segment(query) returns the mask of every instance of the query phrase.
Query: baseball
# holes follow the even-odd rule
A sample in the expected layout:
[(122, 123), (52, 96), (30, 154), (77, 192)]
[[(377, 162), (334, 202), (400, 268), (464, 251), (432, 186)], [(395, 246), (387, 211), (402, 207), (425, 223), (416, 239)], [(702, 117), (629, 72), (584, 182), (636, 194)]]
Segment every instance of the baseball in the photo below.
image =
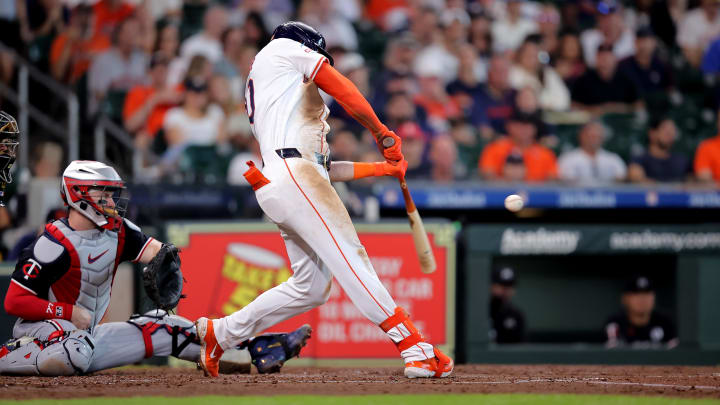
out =
[(518, 195), (514, 194), (506, 197), (504, 202), (505, 208), (512, 212), (517, 212), (523, 208), (524, 204), (523, 198)]

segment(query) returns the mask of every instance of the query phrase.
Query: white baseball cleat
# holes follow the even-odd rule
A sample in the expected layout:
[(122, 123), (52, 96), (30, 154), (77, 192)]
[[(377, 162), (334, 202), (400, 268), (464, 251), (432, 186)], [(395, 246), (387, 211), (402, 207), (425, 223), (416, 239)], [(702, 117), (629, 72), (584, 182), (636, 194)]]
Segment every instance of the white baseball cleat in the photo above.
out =
[(454, 361), (448, 356), (438, 349), (434, 348), (435, 357), (434, 358), (421, 361), (413, 361), (406, 363), (404, 373), (407, 378), (443, 378), (449, 376), (452, 372), (454, 368)]

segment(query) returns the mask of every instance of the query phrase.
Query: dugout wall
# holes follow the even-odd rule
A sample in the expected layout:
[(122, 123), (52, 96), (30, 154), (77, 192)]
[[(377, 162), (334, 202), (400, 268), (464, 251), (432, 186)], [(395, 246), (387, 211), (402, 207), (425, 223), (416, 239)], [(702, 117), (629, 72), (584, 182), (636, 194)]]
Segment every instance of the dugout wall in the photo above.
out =
[[(457, 307), (466, 309), (458, 315), (458, 342), (459, 360), (474, 363), (552, 363), (665, 364), (720, 364), (720, 239), (720, 224), (693, 225), (503, 225), (470, 225), (463, 232), (465, 255), (458, 274), (460, 302)], [(624, 281), (637, 272), (645, 273), (655, 280), (658, 309), (673, 316), (678, 326), (680, 346), (671, 350), (604, 349), (603, 323), (610, 314), (620, 309), (619, 298)], [(526, 314), (529, 343), (514, 345), (497, 345), (489, 342), (488, 302), (490, 274), (494, 266), (512, 266), (518, 274), (517, 294), (514, 301)]]

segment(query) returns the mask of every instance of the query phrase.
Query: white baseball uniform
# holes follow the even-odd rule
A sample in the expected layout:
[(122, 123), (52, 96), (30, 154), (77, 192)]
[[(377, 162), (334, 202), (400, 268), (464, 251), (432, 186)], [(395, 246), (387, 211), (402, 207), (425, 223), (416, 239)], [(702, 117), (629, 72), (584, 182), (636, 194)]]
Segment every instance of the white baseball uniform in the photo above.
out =
[[(328, 172), (320, 162), (330, 153), (325, 137), (329, 129), (326, 119), (329, 112), (312, 80), (327, 59), (322, 55), (290, 39), (281, 38), (273, 40), (256, 55), (246, 85), (246, 105), (255, 136), (259, 143), (264, 164), (263, 174), (271, 182), (255, 191), (258, 202), (263, 211), (280, 228), (294, 275), (289, 280), (265, 292), (241, 310), (213, 322), (216, 338), (223, 349), (231, 348), (251, 336), (293, 316), (303, 313), (326, 302), (329, 296), (332, 278), (336, 278), (350, 299), (369, 320), (378, 325), (393, 315), (397, 305), (377, 277), (365, 250), (358, 237), (347, 211), (330, 182)], [(435, 357), (431, 344), (420, 342), (401, 352), (405, 362), (423, 360)], [(403, 323), (386, 332), (396, 344), (412, 334)], [(283, 151), (295, 148), (302, 157), (288, 157)]]

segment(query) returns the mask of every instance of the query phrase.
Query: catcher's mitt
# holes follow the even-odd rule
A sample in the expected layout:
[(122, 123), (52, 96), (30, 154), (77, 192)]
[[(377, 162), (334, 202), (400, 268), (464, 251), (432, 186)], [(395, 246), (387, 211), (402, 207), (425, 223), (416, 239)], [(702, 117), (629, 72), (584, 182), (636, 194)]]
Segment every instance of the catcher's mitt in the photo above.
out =
[(145, 290), (149, 298), (155, 303), (158, 308), (168, 311), (176, 307), (180, 299), (186, 297), (182, 294), (183, 282), (183, 278), (180, 266), (179, 249), (172, 244), (163, 244), (161, 248), (158, 252), (143, 270), (143, 282)]

